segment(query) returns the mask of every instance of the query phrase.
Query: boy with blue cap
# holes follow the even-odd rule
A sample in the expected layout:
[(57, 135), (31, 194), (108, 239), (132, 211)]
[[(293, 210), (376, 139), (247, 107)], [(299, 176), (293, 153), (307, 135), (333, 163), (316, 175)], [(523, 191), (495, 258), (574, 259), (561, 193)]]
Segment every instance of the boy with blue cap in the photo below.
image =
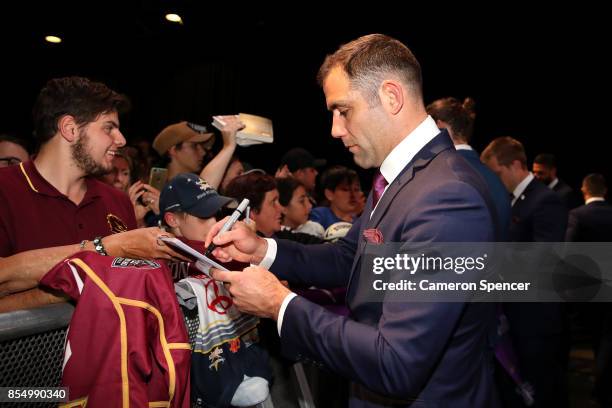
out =
[[(263, 402), (269, 394), (270, 369), (268, 365), (268, 355), (258, 344), (257, 326), (259, 319), (242, 313), (234, 306), (231, 296), (222, 283), (212, 280), (205, 270), (195, 270), (203, 266), (191, 263), (186, 267), (180, 264), (169, 265), (176, 280), (183, 278), (175, 285), (180, 304), (187, 308), (198, 308), (199, 325), (192, 351), (191, 379), (192, 401), (196, 406), (251, 406)], [(160, 196), (160, 210), (163, 224), (175, 235), (195, 249), (203, 253), (205, 249), (203, 241), (211, 226), (231, 212), (237, 203), (231, 198), (222, 196), (205, 181), (194, 174), (184, 173), (176, 176), (165, 186)]]

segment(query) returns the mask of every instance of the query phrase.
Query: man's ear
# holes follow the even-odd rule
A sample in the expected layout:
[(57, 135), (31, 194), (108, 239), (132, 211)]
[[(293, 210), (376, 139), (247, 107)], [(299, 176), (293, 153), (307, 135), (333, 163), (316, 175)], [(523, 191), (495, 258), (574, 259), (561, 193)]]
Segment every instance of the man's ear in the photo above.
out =
[(448, 129), (449, 127), (448, 123), (442, 120), (438, 119), (436, 119), (436, 124), (439, 129)]
[(397, 81), (393, 80), (385, 80), (381, 85), (379, 92), (379, 96), (385, 109), (392, 115), (398, 114), (401, 110), (404, 104), (404, 97), (403, 88), (401, 84)]
[(275, 175), (276, 178), (284, 178), (291, 177), (293, 176), (288, 168), (288, 167), (286, 164), (281, 167), (278, 168)]
[(257, 226), (256, 228), (257, 222), (255, 218), (257, 216), (259, 216), (260, 212), (260, 210), (258, 210), (252, 209), (249, 214), (249, 221), (247, 225), (251, 228), (252, 228), (255, 233), (257, 230)]
[(174, 145), (170, 147), (167, 152), (168, 156), (171, 158), (175, 157), (176, 155), (177, 148), (176, 145)]
[(71, 142), (75, 141), (78, 136), (79, 132), (79, 127), (76, 122), (75, 118), (71, 115), (64, 115), (58, 119), (58, 131), (61, 135), (66, 141)]
[(178, 216), (174, 213), (170, 212), (166, 212), (164, 215), (164, 220), (166, 224), (172, 228), (176, 228), (180, 227), (180, 221)]
[[(509, 166), (511, 169), (522, 170), (525, 168), (520, 160), (513, 160)], [(528, 168), (527, 169), (528, 171)]]
[(331, 202), (334, 196), (333, 193), (334, 193), (333, 190), (329, 189), (324, 189), (324, 194), (327, 201)]

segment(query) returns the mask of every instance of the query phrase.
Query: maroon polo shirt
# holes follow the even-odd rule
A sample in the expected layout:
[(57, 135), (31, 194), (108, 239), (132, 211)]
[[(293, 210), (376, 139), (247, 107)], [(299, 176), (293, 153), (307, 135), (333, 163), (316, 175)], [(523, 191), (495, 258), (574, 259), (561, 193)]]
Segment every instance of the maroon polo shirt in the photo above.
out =
[(97, 236), (105, 236), (137, 227), (133, 208), (128, 197), (124, 192), (92, 178), (86, 178), (87, 191), (81, 203), (76, 205), (43, 178), (37, 170), (32, 161), (0, 169), (0, 256), (4, 257), (28, 250), (74, 244), (86, 239), (91, 240)]

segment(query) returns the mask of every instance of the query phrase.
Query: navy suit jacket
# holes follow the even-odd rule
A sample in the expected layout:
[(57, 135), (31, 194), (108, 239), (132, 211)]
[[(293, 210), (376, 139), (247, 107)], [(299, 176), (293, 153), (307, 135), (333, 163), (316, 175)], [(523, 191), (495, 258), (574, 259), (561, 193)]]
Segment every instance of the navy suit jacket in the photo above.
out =
[(534, 178), (529, 184), (521, 195), (512, 207), (512, 221), (510, 227), (510, 241), (517, 242), (564, 242), (568, 214), (566, 208), (558, 195), (541, 182)]
[(566, 241), (581, 242), (612, 242), (612, 205), (604, 201), (596, 201), (579, 207), (569, 212), (568, 226), (566, 234)]
[(488, 187), (491, 196), (493, 200), (499, 221), (500, 233), (502, 242), (507, 239), (511, 218), (511, 201), (508, 192), (498, 176), (488, 167), (482, 163), (476, 151), (472, 150), (461, 149), (456, 151), (463, 157), (483, 176)]
[(553, 187), (553, 191), (557, 193), (568, 210), (575, 208), (580, 205), (580, 200), (574, 191), (568, 184), (563, 181), (559, 179), (558, 183)]
[(305, 246), (279, 240), (277, 258), (270, 269), (281, 278), (324, 287), (348, 285), (347, 304), (350, 310), (350, 317), (336, 315), (300, 297), (293, 299), (286, 309), (281, 330), (281, 341), (284, 352), (321, 362), (332, 370), (353, 381), (350, 400), (350, 407), (411, 406), (416, 407), (497, 407), (497, 399), (491, 371), (492, 359), (487, 350), (487, 336), (494, 319), (494, 305), (486, 303), (434, 303), (399, 301), (368, 302), (365, 296), (367, 289), (359, 286), (360, 265), (366, 242), (362, 234), (365, 229), (378, 228), (386, 242), (471, 242), (494, 241), (492, 204), (483, 179), (456, 151), (447, 133), (443, 131), (421, 150), (390, 185), (382, 197), (371, 219), (372, 197), (368, 198), (363, 216), (356, 221), (346, 237), (335, 244)]
[[(528, 185), (521, 196), (512, 207), (512, 219), (509, 236), (511, 242), (564, 242), (568, 211), (558, 195), (544, 184), (534, 178)], [(556, 336), (562, 333), (567, 329), (564, 314), (564, 305), (559, 303), (504, 303), (504, 310), (509, 321), (512, 333), (523, 338), (546, 336)], [(521, 348), (517, 347), (520, 355)]]

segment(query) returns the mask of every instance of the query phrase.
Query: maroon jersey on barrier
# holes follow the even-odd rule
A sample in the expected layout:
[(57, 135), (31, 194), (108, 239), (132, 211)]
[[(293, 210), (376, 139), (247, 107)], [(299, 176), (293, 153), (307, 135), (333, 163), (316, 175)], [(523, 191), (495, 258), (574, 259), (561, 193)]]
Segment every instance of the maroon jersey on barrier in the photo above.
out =
[(190, 347), (183, 317), (176, 300), (174, 287), (167, 267), (157, 261), (107, 257), (91, 252), (80, 252), (59, 263), (42, 278), (41, 284), (63, 291), (78, 303), (70, 323), (66, 341), (62, 380), (63, 385), (69, 387), (69, 397), (74, 406), (101, 407), (139, 407), (156, 406), (189, 408), (190, 402)]
[(0, 169), (0, 256), (9, 256), (23, 251), (78, 243), (85, 239), (91, 240), (97, 236), (104, 236), (136, 228), (136, 222), (133, 207), (127, 195), (121, 191), (92, 178), (86, 178), (87, 191), (81, 203), (76, 205), (43, 178), (36, 169), (33, 162), (28, 162)]

